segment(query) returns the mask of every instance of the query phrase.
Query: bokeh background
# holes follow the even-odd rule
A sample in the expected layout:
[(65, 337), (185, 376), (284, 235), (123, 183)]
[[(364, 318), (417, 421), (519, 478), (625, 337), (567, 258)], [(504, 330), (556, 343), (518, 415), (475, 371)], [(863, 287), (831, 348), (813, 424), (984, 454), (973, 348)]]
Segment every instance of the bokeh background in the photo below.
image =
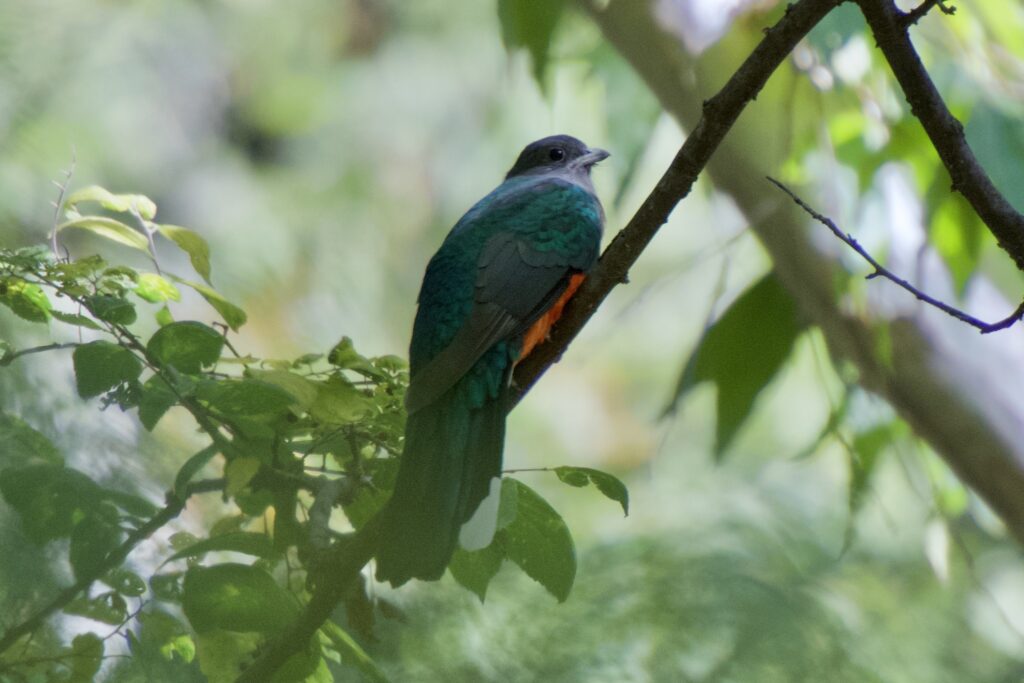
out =
[[(511, 469), (575, 464), (611, 471), (631, 488), (630, 516), (592, 490), (566, 488), (549, 473), (519, 473), (564, 515), (575, 538), (581, 565), (573, 595), (562, 605), (513, 567), (504, 567), (483, 604), (451, 580), (377, 592), (401, 607), (405, 620), (381, 620), (364, 646), (397, 681), (1019, 681), (1024, 675), (1024, 566), (1019, 549), (992, 515), (878, 398), (857, 389), (832, 365), (819, 332), (806, 331), (727, 452), (715, 455), (715, 387), (700, 386), (668, 412), (680, 372), (708, 322), (771, 267), (730, 196), (703, 179), (572, 347), (510, 417), (506, 462)], [(539, 82), (528, 53), (506, 50), (495, 3), (375, 0), (0, 0), (0, 243), (16, 246), (42, 242), (51, 226), (56, 181), (73, 162), (72, 188), (94, 184), (155, 199), (161, 221), (197, 229), (211, 243), (215, 286), (250, 313), (235, 348), (274, 358), (327, 350), (345, 334), (367, 355), (404, 354), (425, 262), (463, 211), (500, 181), (523, 144), (551, 133), (569, 133), (614, 152), (593, 174), (613, 232), (628, 220), (681, 144), (685, 134), (583, 11), (566, 10)], [(860, 24), (848, 12), (820, 27), (776, 78), (793, 91), (788, 108), (757, 111), (793, 124), (780, 173), (815, 183), (836, 218), (888, 261), (913, 269), (923, 241), (927, 194), (914, 165), (929, 152)], [(961, 2), (955, 18), (927, 17), (915, 37), (957, 114), (976, 123), (972, 141), (1012, 199), (1020, 202), (1024, 166), (1024, 14), (1017, 2)], [(129, 416), (76, 398), (69, 357), (42, 353), (0, 370), (0, 409), (19, 415), (62, 446), (70, 464), (107, 483), (140, 486), (157, 500), (196, 439), (185, 415), (172, 415), (150, 436)], [(775, 3), (658, 0), (656, 16), (708, 70), (735, 68), (779, 8)], [(983, 230), (931, 232), (943, 260), (930, 262), (951, 295), (1011, 310), (1022, 281)], [(14, 614), (69, 580), (68, 568), (22, 538), (16, 517), (0, 506), (0, 613)], [(848, 392), (844, 429), (854, 436), (878, 431), (877, 464), (866, 472), (840, 438), (818, 436)], [(879, 294), (877, 282), (850, 290), (851, 306), (907, 306), (905, 296)], [(0, 310), (0, 334), (22, 346), (47, 338)], [(98, 250), (129, 262), (135, 256), (82, 234), (64, 240), (74, 255)], [(149, 567), (169, 553), (165, 533), (143, 546), (132, 560)], [(215, 319), (201, 299), (186, 299), (175, 307), (176, 318)], [(115, 661), (103, 670), (107, 681), (145, 680), (146, 673)], [(191, 508), (172, 530), (196, 529), (220, 504)], [(1021, 334), (1009, 332), (1004, 343), (1020, 347)]]

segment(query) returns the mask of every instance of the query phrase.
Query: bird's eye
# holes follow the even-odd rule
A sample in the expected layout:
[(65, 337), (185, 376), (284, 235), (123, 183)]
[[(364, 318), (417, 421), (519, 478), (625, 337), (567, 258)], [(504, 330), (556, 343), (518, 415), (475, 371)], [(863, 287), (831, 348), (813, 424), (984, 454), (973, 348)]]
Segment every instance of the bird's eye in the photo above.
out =
[(559, 161), (563, 159), (565, 155), (564, 149), (556, 147), (549, 150), (549, 158), (553, 161)]

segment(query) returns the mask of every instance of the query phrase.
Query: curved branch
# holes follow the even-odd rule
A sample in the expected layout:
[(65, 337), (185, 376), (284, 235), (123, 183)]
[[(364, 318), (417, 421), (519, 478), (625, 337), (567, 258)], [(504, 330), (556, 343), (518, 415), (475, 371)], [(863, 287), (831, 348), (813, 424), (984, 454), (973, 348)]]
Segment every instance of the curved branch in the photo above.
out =
[(604, 252), (597, 267), (586, 279), (579, 292), (570, 301), (547, 343), (541, 345), (516, 368), (514, 381), (517, 388), (512, 400), (513, 407), (550, 366), (557, 360), (615, 286), (627, 281), (629, 270), (679, 202), (688, 195), (697, 178), (748, 103), (755, 99), (769, 78), (802, 38), (823, 18), (844, 0), (800, 0), (787, 8), (783, 17), (772, 27), (764, 30), (765, 37), (717, 94), (704, 102), (702, 116), (665, 173), (629, 222), (616, 236)]
[(962, 124), (952, 115), (934, 84), (909, 38), (907, 17), (911, 16), (900, 11), (891, 0), (856, 0), (883, 54), (905, 94), (913, 115), (917, 117), (936, 150), (952, 181), (952, 189), (961, 193), (996, 238), (1001, 248), (1009, 254), (1019, 269), (1024, 271), (1024, 215), (1014, 209), (992, 182), (966, 141)]

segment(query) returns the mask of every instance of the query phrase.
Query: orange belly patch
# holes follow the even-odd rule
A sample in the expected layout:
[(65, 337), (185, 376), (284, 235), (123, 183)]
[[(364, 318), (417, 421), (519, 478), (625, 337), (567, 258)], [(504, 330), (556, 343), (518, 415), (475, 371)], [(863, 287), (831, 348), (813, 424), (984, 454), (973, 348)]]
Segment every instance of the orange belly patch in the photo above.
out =
[(582, 272), (571, 276), (567, 287), (561, 296), (524, 334), (521, 352), (517, 362), (527, 357), (537, 345), (546, 340), (551, 328), (560, 318), (566, 304), (582, 284), (586, 276)]

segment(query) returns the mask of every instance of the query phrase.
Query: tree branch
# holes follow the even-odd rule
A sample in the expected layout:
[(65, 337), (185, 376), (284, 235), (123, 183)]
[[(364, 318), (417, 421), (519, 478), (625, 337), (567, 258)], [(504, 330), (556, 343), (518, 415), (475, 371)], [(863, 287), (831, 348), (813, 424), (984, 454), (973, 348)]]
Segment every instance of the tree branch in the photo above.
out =
[(915, 24), (937, 5), (942, 13), (950, 16), (956, 14), (956, 7), (952, 6), (947, 6), (943, 0), (924, 0), (920, 5), (903, 15), (901, 22), (906, 28)]
[(515, 390), (512, 400), (513, 407), (551, 365), (555, 363), (614, 287), (626, 281), (629, 270), (679, 202), (688, 195), (698, 176), (746, 106), (757, 96), (769, 78), (802, 38), (842, 0), (800, 0), (787, 8), (783, 17), (772, 27), (764, 30), (765, 37), (717, 94), (704, 102), (702, 116), (665, 173), (629, 222), (615, 237), (576, 295), (571, 299), (547, 343), (541, 345), (517, 367), (514, 374)]
[(936, 150), (952, 181), (952, 189), (961, 193), (996, 238), (1001, 248), (1009, 254), (1019, 269), (1024, 271), (1024, 215), (1015, 210), (994, 185), (967, 143), (962, 125), (950, 112), (915, 50), (908, 34), (908, 18), (913, 14), (903, 14), (891, 0), (856, 0), (862, 11), (882, 53), (889, 64), (911, 107), (911, 112), (917, 117)]
[(827, 227), (832, 233), (866, 260), (875, 269), (866, 279), (882, 276), (914, 295), (917, 299), (934, 307), (961, 321), (978, 329), (984, 334), (1006, 329), (1012, 326), (1024, 316), (1024, 302), (1022, 302), (1010, 316), (994, 323), (986, 323), (923, 292), (879, 263), (853, 236), (840, 230), (834, 222), (811, 207), (786, 186), (774, 178), (768, 177), (767, 179), (785, 193), (810, 216)]
[(0, 639), (0, 653), (4, 652), (17, 642), (21, 637), (38, 629), (47, 618), (67, 605), (79, 594), (89, 588), (93, 582), (121, 563), (137, 545), (180, 514), (190, 496), (197, 493), (210, 492), (222, 490), (225, 484), (223, 479), (212, 479), (193, 483), (188, 486), (184, 495), (179, 497), (172, 492), (168, 492), (165, 507), (160, 510), (147, 522), (133, 532), (95, 568), (71, 585), (57, 593), (51, 601), (34, 613), (31, 617), (8, 629)]

